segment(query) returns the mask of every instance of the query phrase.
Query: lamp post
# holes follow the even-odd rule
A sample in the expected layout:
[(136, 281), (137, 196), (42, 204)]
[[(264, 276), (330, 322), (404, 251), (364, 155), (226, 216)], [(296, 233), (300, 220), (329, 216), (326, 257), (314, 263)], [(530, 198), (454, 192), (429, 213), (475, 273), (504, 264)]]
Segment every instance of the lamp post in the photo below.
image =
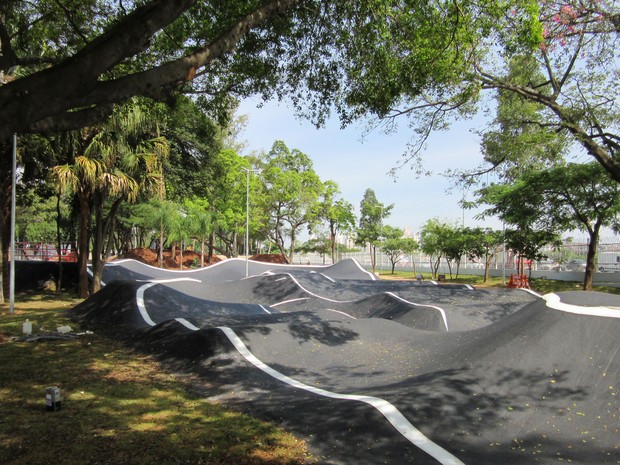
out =
[(11, 197), (11, 211), (10, 242), (10, 252), (11, 256), (10, 261), (9, 296), (9, 313), (12, 314), (16, 311), (14, 310), (15, 298), (15, 261), (16, 257), (15, 250), (15, 238), (16, 194), (16, 156), (17, 136), (15, 133), (13, 136), (12, 182)]

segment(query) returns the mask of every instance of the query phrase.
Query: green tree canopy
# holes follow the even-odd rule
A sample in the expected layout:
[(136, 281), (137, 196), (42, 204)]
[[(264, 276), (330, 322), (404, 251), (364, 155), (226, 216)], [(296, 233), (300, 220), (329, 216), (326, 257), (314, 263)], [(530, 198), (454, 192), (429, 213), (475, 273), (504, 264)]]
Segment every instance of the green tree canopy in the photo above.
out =
[(543, 230), (549, 233), (566, 230), (580, 229), (588, 233), (589, 241), (586, 273), (584, 279), (584, 290), (592, 289), (592, 276), (596, 268), (595, 258), (601, 227), (606, 226), (615, 226), (620, 208), (620, 187), (595, 161), (587, 164), (574, 164), (559, 165), (549, 170), (528, 172), (511, 183), (490, 185), (479, 190), (480, 200), (490, 206), (484, 213), (497, 215), (509, 224), (513, 225), (522, 230), (530, 231)]
[[(263, 211), (268, 220), (266, 225), (268, 237), (274, 242), (290, 263), (293, 259), (295, 248), (295, 242), (300, 229), (303, 225), (313, 226), (317, 219), (317, 210), (319, 199), (323, 186), (318, 175), (314, 171), (312, 161), (308, 156), (297, 149), (290, 150), (283, 141), (276, 141), (269, 152), (262, 160), (262, 170), (260, 176), (264, 189), (260, 197)], [(285, 244), (287, 237), (290, 245), (287, 251)]]
[[(106, 124), (91, 129), (86, 147), (79, 146), (72, 148), (84, 151), (77, 154), (72, 162), (52, 168), (53, 176), (58, 186), (73, 193), (79, 201), (80, 209), (80, 219), (78, 257), (80, 270), (80, 295), (84, 297), (88, 296), (86, 266), (90, 250), (89, 246), (91, 230), (93, 237), (92, 264), (93, 268), (92, 293), (99, 290), (102, 270), (107, 258), (112, 250), (116, 216), (121, 203), (125, 201), (134, 202), (142, 192), (157, 195), (163, 191), (162, 164), (168, 153), (167, 141), (158, 135), (153, 121), (141, 108), (138, 102), (134, 101), (124, 107), (119, 107), (114, 116)], [(95, 218), (91, 229), (91, 208)]]
[(370, 248), (372, 269), (374, 274), (376, 267), (376, 251), (381, 237), (383, 237), (383, 220), (390, 215), (394, 205), (385, 206), (383, 203), (379, 202), (373, 189), (370, 188), (365, 191), (364, 196), (360, 203), (360, 214), (358, 228), (356, 232), (356, 243), (359, 245), (366, 245)]
[(417, 250), (418, 246), (417, 242), (412, 238), (403, 237), (404, 233), (402, 229), (397, 228), (387, 225), (383, 226), (383, 233), (384, 239), (381, 244), (381, 251), (389, 258), (391, 265), (391, 273), (394, 274), (396, 264), (398, 263)]
[(432, 274), (436, 278), (441, 261), (445, 258), (449, 238), (453, 236), (456, 226), (440, 221), (437, 217), (426, 221), (421, 230), (420, 235), (420, 250), (429, 257)]
[(352, 204), (345, 200), (339, 197), (340, 193), (338, 186), (334, 181), (328, 180), (323, 185), (319, 202), (317, 206), (317, 220), (326, 222), (328, 231), (328, 239), (332, 262), (334, 264), (336, 260), (335, 253), (335, 246), (338, 232), (352, 232), (355, 226), (355, 217)]

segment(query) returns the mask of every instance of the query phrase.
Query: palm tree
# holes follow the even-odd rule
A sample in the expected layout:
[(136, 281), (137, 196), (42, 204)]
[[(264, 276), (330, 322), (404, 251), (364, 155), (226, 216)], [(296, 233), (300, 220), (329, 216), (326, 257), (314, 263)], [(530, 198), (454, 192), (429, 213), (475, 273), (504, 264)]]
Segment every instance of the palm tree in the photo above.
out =
[(173, 245), (172, 250), (172, 258), (175, 259), (175, 249), (174, 245), (178, 242), (180, 254), (180, 262), (179, 266), (182, 271), (183, 267), (183, 251), (186, 244), (191, 239), (192, 231), (196, 228), (194, 218), (188, 215), (184, 208), (179, 207), (171, 217), (170, 220), (170, 232), (168, 238)]
[(185, 203), (188, 215), (191, 219), (191, 235), (200, 241), (201, 249), (201, 261), (200, 266), (204, 267), (205, 243), (213, 230), (212, 215), (209, 210), (209, 205), (208, 201), (200, 199), (194, 199)]
[(92, 260), (93, 278), (90, 291), (94, 293), (100, 289), (103, 267), (112, 250), (116, 219), (119, 207), (123, 201), (135, 202), (141, 193), (153, 193), (163, 196), (162, 160), (168, 155), (168, 145), (165, 138), (158, 136), (156, 125), (134, 100), (116, 112), (106, 124), (96, 129), (96, 134), (81, 155), (75, 158), (74, 163), (53, 167), (52, 171), (59, 185), (63, 188), (69, 188), (78, 198), (80, 207), (79, 252), (78, 259), (80, 266), (80, 296), (85, 298), (88, 294), (87, 262), (89, 250), (91, 213), (89, 204), (93, 204), (94, 221)]
[(90, 213), (90, 200), (95, 189), (96, 182), (104, 168), (100, 161), (83, 156), (77, 156), (72, 164), (58, 165), (52, 168), (52, 174), (56, 181), (60, 190), (69, 190), (75, 194), (78, 200), (79, 210), (78, 251), (79, 285), (79, 295), (82, 299), (88, 296), (88, 280), (87, 267), (89, 255), (89, 245), (90, 239), (89, 235)]

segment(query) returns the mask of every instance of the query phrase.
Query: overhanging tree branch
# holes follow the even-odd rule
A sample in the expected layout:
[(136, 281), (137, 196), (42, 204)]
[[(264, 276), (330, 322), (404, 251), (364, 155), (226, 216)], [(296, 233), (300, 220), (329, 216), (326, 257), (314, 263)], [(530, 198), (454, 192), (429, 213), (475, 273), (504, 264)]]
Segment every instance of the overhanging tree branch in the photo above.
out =
[(217, 58), (233, 50), (239, 41), (248, 31), (267, 19), (283, 12), (295, 5), (300, 0), (273, 0), (243, 16), (230, 28), (206, 46), (184, 57), (141, 72), (102, 82), (102, 77), (125, 59), (135, 56), (147, 49), (154, 34), (172, 22), (191, 7), (197, 0), (180, 0), (173, 2), (165, 0), (154, 0), (136, 9), (73, 56), (58, 65), (0, 87), (0, 108), (4, 108), (0, 116), (0, 140), (15, 132), (54, 131), (56, 122), (65, 129), (78, 115), (68, 115), (76, 109), (90, 107), (82, 114), (92, 118), (96, 113), (92, 107), (121, 102), (134, 95), (151, 95), (163, 87), (177, 85), (193, 78), (197, 70), (204, 67)]

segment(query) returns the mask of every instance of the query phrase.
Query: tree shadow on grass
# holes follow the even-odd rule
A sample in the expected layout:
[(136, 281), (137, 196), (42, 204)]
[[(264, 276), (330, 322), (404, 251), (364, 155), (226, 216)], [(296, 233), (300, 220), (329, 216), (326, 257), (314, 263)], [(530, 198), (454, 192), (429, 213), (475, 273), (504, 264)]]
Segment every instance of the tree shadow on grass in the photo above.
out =
[[(3, 344), (0, 357), (3, 368), (0, 378), (3, 396), (3, 417), (0, 423), (0, 464), (49, 463), (72, 465), (88, 463), (122, 463), (127, 465), (149, 463), (238, 463), (262, 465), (304, 463), (305, 459), (301, 444), (281, 435), (274, 426), (241, 416), (185, 393), (178, 381), (161, 371), (148, 357), (129, 352), (119, 344), (95, 335), (72, 341)], [(48, 412), (45, 408), (45, 388), (52, 384), (61, 388), (62, 406), (58, 412)]]

